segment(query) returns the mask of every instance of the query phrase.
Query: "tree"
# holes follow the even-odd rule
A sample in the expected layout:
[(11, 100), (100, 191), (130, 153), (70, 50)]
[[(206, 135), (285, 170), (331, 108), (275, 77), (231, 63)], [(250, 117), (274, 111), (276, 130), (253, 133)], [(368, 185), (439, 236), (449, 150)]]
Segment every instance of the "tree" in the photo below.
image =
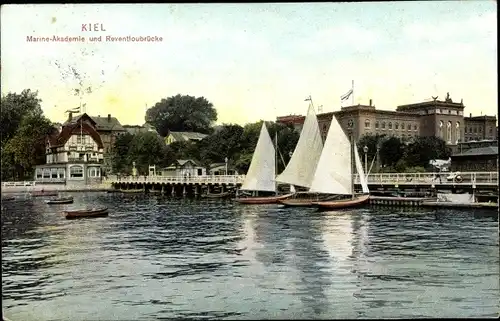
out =
[(171, 152), (175, 160), (176, 159), (191, 159), (200, 160), (200, 156), (204, 145), (199, 142), (183, 141), (178, 142), (174, 142), (167, 146), (167, 147)]
[(135, 162), (139, 173), (148, 173), (148, 169), (150, 165), (156, 165), (161, 167), (170, 165), (175, 160), (173, 154), (170, 149), (167, 148), (163, 139), (153, 132), (136, 133), (130, 143), (130, 148), (127, 155), (127, 162), (130, 163)]
[(134, 137), (135, 136), (127, 132), (124, 134), (117, 137), (114, 144), (113, 149), (113, 153), (111, 157), (112, 165), (112, 169), (113, 167), (115, 173), (131, 173), (131, 167), (132, 163), (128, 157), (129, 152), (131, 143)]
[(451, 155), (451, 149), (447, 147), (445, 141), (440, 138), (433, 136), (426, 137), (418, 137), (406, 147), (404, 155), (404, 160), (408, 166), (419, 166), (427, 168), (430, 166), (429, 161), (435, 159), (448, 159)]
[(235, 161), (239, 159), (242, 148), (243, 135), (244, 129), (240, 125), (234, 124), (223, 124), (219, 130), (203, 139), (198, 145), (203, 147), (200, 152), (200, 159), (203, 165), (207, 166), (211, 163), (220, 162), (225, 162), (225, 158), (228, 157), (228, 164), (234, 165)]
[(2, 145), (4, 143), (14, 136), (24, 116), (31, 114), (41, 116), (43, 113), (40, 105), (41, 101), (37, 96), (38, 92), (34, 92), (29, 89), (25, 89), (19, 94), (13, 93), (9, 93), (1, 98), (1, 104), (0, 123), (2, 124), (0, 129), (1, 141)]
[(213, 104), (203, 97), (195, 97), (187, 95), (181, 95), (180, 94), (162, 100), (146, 111), (146, 121), (155, 127), (158, 132), (161, 136), (166, 137), (170, 131), (190, 131), (204, 133), (208, 134), (211, 133), (211, 126), (217, 119), (217, 112), (213, 106)]
[(382, 165), (388, 166), (392, 167), (397, 164), (399, 160), (403, 157), (405, 144), (403, 142), (399, 137), (392, 136), (382, 141), (380, 152), (380, 157)]
[(367, 156), (369, 161), (373, 160), (377, 152), (377, 148), (381, 148), (383, 142), (386, 138), (385, 134), (379, 135), (381, 134), (376, 134), (374, 135), (370, 133), (362, 136), (358, 142), (357, 145), (359, 156), (364, 155), (364, 147), (366, 146), (368, 147), (368, 151)]
[(13, 162), (13, 164), (5, 164), (8, 166), (15, 169), (15, 177), (18, 179), (28, 177), (33, 171), (33, 166), (45, 163), (45, 151), (46, 139), (53, 131), (53, 126), (49, 120), (40, 114), (32, 113), (27, 113), (22, 119), (14, 136), (7, 141), (3, 150), (6, 154), (5, 160)]

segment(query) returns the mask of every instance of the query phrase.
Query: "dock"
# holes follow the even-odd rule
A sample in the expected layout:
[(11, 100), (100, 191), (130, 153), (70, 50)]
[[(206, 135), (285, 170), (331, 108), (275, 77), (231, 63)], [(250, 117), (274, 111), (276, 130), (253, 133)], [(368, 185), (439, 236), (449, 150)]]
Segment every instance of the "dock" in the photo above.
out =
[(421, 203), (421, 206), (425, 207), (444, 208), (458, 208), (463, 209), (467, 208), (474, 209), (498, 209), (498, 203), (488, 202), (465, 203), (444, 202), (434, 201), (426, 201)]

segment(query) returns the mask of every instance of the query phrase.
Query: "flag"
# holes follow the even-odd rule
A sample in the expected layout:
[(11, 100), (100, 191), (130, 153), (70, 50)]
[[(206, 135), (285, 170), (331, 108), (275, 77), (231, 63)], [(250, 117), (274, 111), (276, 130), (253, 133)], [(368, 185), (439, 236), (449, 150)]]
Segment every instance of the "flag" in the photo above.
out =
[(348, 92), (340, 97), (341, 99), (341, 101), (347, 100), (352, 94), (353, 93), (353, 89), (350, 89)]

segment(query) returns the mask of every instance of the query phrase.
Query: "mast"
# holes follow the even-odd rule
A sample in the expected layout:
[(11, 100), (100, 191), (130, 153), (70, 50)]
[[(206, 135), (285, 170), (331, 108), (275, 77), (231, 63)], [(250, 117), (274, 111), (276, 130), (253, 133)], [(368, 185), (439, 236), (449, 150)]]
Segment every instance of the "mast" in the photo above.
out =
[(352, 80), (352, 95), (351, 93), (352, 101), (352, 106), (354, 106), (354, 80)]
[(355, 167), (354, 164), (355, 163), (354, 146), (354, 136), (352, 131), (351, 129), (350, 136), (350, 146), (351, 162), (350, 167), (351, 165), (351, 183), (352, 199), (356, 198), (355, 197), (354, 180)]
[(278, 148), (277, 141), (278, 143), (277, 136), (277, 127), (276, 125), (275, 140), (275, 195), (278, 195), (278, 181), (277, 183), (276, 178), (278, 171)]

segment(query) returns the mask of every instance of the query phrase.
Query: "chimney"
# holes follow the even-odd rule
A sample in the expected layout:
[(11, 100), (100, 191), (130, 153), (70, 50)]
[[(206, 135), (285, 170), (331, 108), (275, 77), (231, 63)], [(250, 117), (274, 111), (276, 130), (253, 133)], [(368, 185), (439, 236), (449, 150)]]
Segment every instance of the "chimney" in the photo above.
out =
[(107, 118), (108, 122), (111, 122), (111, 113), (110, 115), (109, 113)]
[(471, 112), (469, 117), (471, 118), (472, 117), (472, 113)]
[(369, 102), (369, 106), (372, 106), (372, 99), (370, 99)]
[(72, 120), (72, 112), (69, 112), (68, 115), (68, 122), (71, 122)]

